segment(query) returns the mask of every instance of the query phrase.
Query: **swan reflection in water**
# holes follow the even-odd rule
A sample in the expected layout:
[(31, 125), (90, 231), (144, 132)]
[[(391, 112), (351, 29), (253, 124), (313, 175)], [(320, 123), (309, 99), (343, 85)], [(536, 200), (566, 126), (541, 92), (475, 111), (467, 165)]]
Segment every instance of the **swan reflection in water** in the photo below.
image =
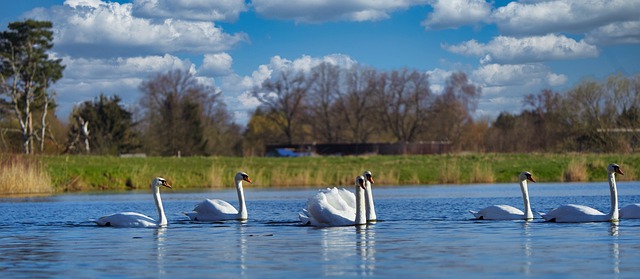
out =
[(245, 276), (247, 269), (246, 262), (247, 248), (248, 250), (246, 231), (247, 221), (242, 219), (237, 225), (237, 229), (238, 231), (236, 235), (238, 236), (238, 243), (237, 243), (239, 251), (239, 265), (242, 276)]
[(532, 238), (530, 225), (531, 221), (528, 221), (528, 220), (523, 222), (523, 240), (524, 238), (523, 248), (525, 260), (523, 264), (522, 271), (525, 274), (530, 275), (531, 273), (532, 259), (531, 260), (533, 253), (532, 244), (531, 236)]
[(158, 275), (166, 275), (165, 264), (165, 258), (167, 253), (166, 240), (166, 233), (167, 227), (162, 226), (154, 229), (154, 235), (156, 246), (156, 262)]
[[(362, 226), (336, 227), (321, 228), (321, 242), (322, 250), (323, 270), (324, 276), (344, 276), (367, 275), (374, 275), (375, 267), (375, 230), (372, 226), (360, 225)], [(345, 265), (346, 262), (355, 263), (355, 265)]]
[(611, 246), (612, 251), (613, 267), (613, 271), (616, 275), (620, 273), (620, 255), (618, 239), (619, 231), (619, 222), (615, 221), (616, 222), (611, 222), (610, 233), (610, 234), (613, 238), (613, 242)]
[(375, 239), (375, 230), (373, 227), (359, 226), (356, 229), (357, 239), (356, 244), (359, 249), (356, 250), (360, 258), (360, 262), (359, 275), (363, 275), (370, 276), (374, 275), (376, 259), (375, 256), (376, 252), (375, 247), (376, 242)]

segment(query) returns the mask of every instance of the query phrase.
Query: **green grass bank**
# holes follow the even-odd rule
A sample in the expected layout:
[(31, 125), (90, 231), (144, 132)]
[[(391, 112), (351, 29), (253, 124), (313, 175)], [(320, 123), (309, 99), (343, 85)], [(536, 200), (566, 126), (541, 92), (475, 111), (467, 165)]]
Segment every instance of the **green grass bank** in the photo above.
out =
[[(397, 156), (302, 157), (298, 158), (244, 157), (164, 157), (124, 158), (108, 156), (54, 156), (20, 157), (28, 164), (35, 165), (35, 174), (50, 180), (50, 190), (54, 192), (143, 189), (147, 187), (154, 176), (167, 178), (176, 189), (232, 187), (234, 174), (238, 171), (246, 171), (254, 182), (252, 187), (321, 187), (339, 185), (351, 185), (355, 176), (366, 170), (372, 170), (377, 185), (448, 184), (515, 182), (519, 171), (531, 171), (535, 178), (540, 182), (606, 181), (606, 166), (613, 162), (619, 163), (625, 174), (617, 179), (625, 181), (636, 180), (640, 170), (640, 154), (461, 154), (455, 155)], [(29, 189), (20, 190), (22, 182), (0, 177), (2, 184), (14, 184), (9, 192), (0, 187), (0, 194), (29, 193)], [(5, 161), (8, 155), (1, 155)]]

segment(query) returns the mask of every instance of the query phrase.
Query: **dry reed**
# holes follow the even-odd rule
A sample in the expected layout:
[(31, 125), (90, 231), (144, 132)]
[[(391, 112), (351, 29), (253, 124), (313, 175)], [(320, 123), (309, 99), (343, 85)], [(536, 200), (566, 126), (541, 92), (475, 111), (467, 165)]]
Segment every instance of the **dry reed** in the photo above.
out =
[(470, 182), (473, 183), (493, 183), (495, 182), (495, 178), (493, 174), (493, 171), (490, 164), (487, 164), (475, 163), (471, 174)]
[(444, 184), (459, 184), (461, 176), (461, 170), (456, 160), (452, 160), (451, 162), (446, 162), (443, 167), (439, 169), (439, 175), (438, 179), (439, 183)]
[(588, 176), (587, 167), (585, 161), (581, 159), (579, 160), (572, 159), (568, 164), (567, 168), (564, 172), (561, 181), (567, 182), (571, 182), (588, 181)]
[(52, 192), (51, 179), (40, 162), (35, 159), (21, 156), (12, 156), (3, 158), (0, 162), (0, 194), (6, 194), (10, 195), (21, 194), (39, 194)]

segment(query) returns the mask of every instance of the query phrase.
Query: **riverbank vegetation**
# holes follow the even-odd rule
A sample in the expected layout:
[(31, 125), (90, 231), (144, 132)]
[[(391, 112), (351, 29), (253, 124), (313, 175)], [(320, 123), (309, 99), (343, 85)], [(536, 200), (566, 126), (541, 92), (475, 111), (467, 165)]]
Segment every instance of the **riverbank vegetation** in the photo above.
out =
[(48, 171), (43, 167), (43, 163), (35, 158), (31, 157), (15, 156), (0, 156), (0, 194), (39, 194), (50, 193), (54, 191)]
[(620, 164), (626, 175), (617, 177), (622, 181), (637, 180), (640, 169), (640, 154), (623, 155), (613, 154), (461, 154), (456, 155), (392, 156), (344, 156), (284, 158), (258, 157), (168, 157), (126, 158), (107, 156), (71, 156), (11, 157), (2, 159), (3, 193), (22, 193), (47, 191), (39, 189), (23, 188), (32, 185), (49, 187), (56, 192), (147, 189), (151, 177), (161, 176), (169, 180), (176, 189), (233, 187), (233, 177), (237, 171), (247, 171), (254, 183), (250, 187), (321, 187), (350, 185), (354, 177), (369, 169), (374, 173), (376, 185), (399, 185), (497, 183), (515, 182), (520, 171), (531, 171), (536, 179), (543, 182), (606, 181), (605, 167), (612, 162)]

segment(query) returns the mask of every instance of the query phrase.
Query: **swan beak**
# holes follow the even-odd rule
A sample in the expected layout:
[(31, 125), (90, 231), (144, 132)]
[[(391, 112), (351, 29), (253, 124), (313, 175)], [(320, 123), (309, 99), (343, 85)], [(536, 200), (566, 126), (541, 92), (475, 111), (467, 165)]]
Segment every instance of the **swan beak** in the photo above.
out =
[(360, 187), (364, 190), (366, 190), (366, 187), (363, 181), (358, 183), (360, 184)]
[(163, 181), (162, 182), (162, 186), (164, 186), (168, 188), (172, 189), (172, 186), (169, 184), (167, 183), (169, 182)]
[(251, 184), (252, 184), (252, 182), (249, 177), (246, 177), (242, 179), (246, 181)]
[(621, 175), (625, 175), (624, 174), (620, 168), (616, 168), (615, 172)]
[(372, 184), (374, 184), (374, 181), (372, 176), (368, 176), (368, 181)]
[(529, 181), (530, 179), (530, 181), (535, 183), (536, 182), (534, 178), (530, 176), (526, 178), (528, 178)]

